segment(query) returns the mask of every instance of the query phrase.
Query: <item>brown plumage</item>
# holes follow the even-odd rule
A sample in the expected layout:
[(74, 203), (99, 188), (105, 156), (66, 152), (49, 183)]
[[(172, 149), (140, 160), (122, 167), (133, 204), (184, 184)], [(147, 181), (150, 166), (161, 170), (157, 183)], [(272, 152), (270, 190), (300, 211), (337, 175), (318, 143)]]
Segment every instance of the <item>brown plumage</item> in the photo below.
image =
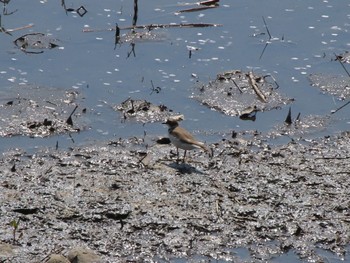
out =
[(174, 120), (168, 120), (163, 124), (167, 124), (169, 127), (168, 131), (169, 135), (169, 138), (171, 142), (177, 149), (177, 155), (179, 158), (179, 154), (178, 150), (179, 148), (184, 150), (184, 157), (183, 161), (185, 161), (185, 158), (187, 150), (199, 149), (200, 148), (207, 152), (209, 151), (206, 145), (202, 142), (196, 140), (193, 136), (193, 135), (183, 128), (179, 126), (178, 122)]

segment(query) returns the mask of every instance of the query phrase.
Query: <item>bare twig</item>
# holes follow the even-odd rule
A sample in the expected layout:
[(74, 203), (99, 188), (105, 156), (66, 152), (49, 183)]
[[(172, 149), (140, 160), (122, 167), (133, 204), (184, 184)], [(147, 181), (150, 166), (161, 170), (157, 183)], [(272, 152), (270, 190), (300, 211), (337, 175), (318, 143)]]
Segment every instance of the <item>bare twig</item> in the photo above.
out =
[(208, 6), (213, 5), (218, 5), (218, 4), (220, 0), (210, 0), (206, 1), (203, 1), (199, 2), (199, 5), (204, 5)]
[(202, 11), (208, 9), (216, 8), (219, 6), (215, 5), (208, 5), (210, 6), (205, 6), (192, 8), (180, 10), (175, 13), (180, 13), (193, 12)]
[(269, 42), (272, 38), (271, 34), (270, 33), (269, 29), (265, 20), (264, 15), (262, 18), (267, 32), (269, 36), (269, 40), (267, 41), (261, 54), (259, 58), (259, 60), (261, 59), (267, 47), (270, 42)]
[(71, 118), (74, 113), (78, 107), (77, 104), (74, 109), (68, 118), (67, 117), (66, 123), (69, 125), (73, 126), (73, 123), (72, 118)]
[(115, 50), (117, 45), (120, 41), (120, 29), (118, 25), (119, 24), (116, 24), (115, 31), (116, 31), (115, 36), (115, 46), (114, 48)]
[(279, 85), (276, 80), (273, 76), (274, 75), (269, 74), (262, 77), (265, 79), (267, 77), (271, 77), (274, 82), (276, 86), (275, 90), (276, 89), (280, 88), (279, 87)]
[(134, 57), (136, 57), (135, 48), (135, 43), (131, 43), (130, 46), (131, 44), (131, 50), (132, 51), (128, 52), (127, 57), (128, 59), (132, 53)]
[(349, 77), (350, 77), (350, 73), (349, 73), (341, 60), (341, 56), (339, 56), (334, 53), (335, 57), (336, 55), (336, 60), (338, 60), (341, 65)]
[(349, 101), (343, 105), (335, 110), (333, 110), (332, 109), (331, 114), (333, 114), (337, 112), (341, 109), (348, 105), (349, 103), (350, 105), (350, 101)]
[(269, 36), (269, 40), (271, 40), (272, 37), (269, 30), (266, 22), (264, 16), (262, 16), (263, 21), (266, 29)]
[(259, 99), (265, 103), (267, 102), (266, 96), (265, 96), (259, 88), (257, 83), (256, 82), (256, 81), (252, 72), (250, 72), (247, 74), (246, 75), (248, 79), (248, 81), (251, 86), (252, 87), (259, 98)]
[(33, 24), (28, 24), (28, 25), (20, 27), (19, 27), (12, 29), (7, 29), (7, 32), (11, 32), (21, 30), (30, 28), (34, 26)]
[(259, 61), (261, 59), (269, 43), (270, 42), (266, 42), (266, 43), (261, 54), (259, 58)]
[(229, 79), (233, 82), (236, 87), (240, 92), (241, 93), (243, 93), (242, 89), (239, 87), (233, 78)]
[(138, 0), (134, 0), (134, 13), (132, 25), (135, 26), (136, 26), (138, 15)]

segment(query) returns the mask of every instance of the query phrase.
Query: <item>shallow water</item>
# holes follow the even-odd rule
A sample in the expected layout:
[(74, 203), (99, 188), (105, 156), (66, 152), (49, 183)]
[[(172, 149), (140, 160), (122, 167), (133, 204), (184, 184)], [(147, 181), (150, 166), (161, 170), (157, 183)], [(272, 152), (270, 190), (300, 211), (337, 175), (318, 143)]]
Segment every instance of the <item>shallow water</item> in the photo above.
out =
[[(302, 117), (309, 115), (326, 115), (346, 102), (323, 92), (315, 87), (311, 87), (307, 75), (314, 73), (346, 76), (340, 64), (334, 60), (334, 53), (339, 54), (349, 49), (350, 5), (347, 1), (282, 1), (275, 0), (263, 1), (221, 1), (218, 8), (199, 12), (175, 14), (178, 10), (186, 8), (173, 1), (139, 1), (138, 25), (158, 23), (221, 23), (223, 27), (195, 28), (172, 28), (153, 30), (160, 39), (139, 41), (135, 45), (135, 55), (128, 56), (132, 46), (128, 43), (114, 46), (114, 32), (97, 30), (113, 28), (117, 22), (120, 27), (131, 26), (133, 13), (133, 1), (86, 1), (82, 3), (88, 12), (82, 17), (75, 13), (65, 12), (58, 1), (35, 1), (13, 0), (5, 7), (8, 12), (17, 11), (10, 15), (1, 15), (2, 26), (7, 29), (33, 24), (32, 28), (11, 32), (12, 36), (3, 33), (0, 39), (0, 92), (14, 86), (38, 85), (66, 90), (75, 89), (84, 95), (84, 105), (87, 109), (84, 132), (34, 139), (21, 136), (0, 139), (0, 152), (16, 147), (31, 151), (42, 146), (55, 147), (56, 143), (62, 148), (99, 140), (142, 135), (146, 132), (151, 137), (166, 135), (166, 128), (159, 123), (143, 124), (123, 121), (122, 116), (111, 108), (129, 97), (145, 99), (156, 104), (164, 104), (174, 111), (185, 115), (184, 126), (191, 130), (202, 140), (213, 142), (228, 135), (232, 131), (256, 130), (260, 132), (269, 132), (286, 118), (289, 106), (269, 112), (259, 113), (256, 122), (243, 121), (236, 117), (229, 117), (208, 108), (191, 99), (192, 90), (198, 81), (205, 83), (215, 78), (217, 73), (233, 69), (251, 70), (260, 74), (272, 74), (280, 86), (279, 91), (296, 100), (291, 106), (294, 119), (300, 111)], [(60, 47), (53, 49), (45, 49), (42, 54), (25, 54), (12, 42), (20, 36), (32, 32), (42, 32), (57, 40)], [(315, 137), (333, 134), (350, 129), (349, 106), (331, 116), (330, 125), (307, 136)], [(261, 58), (260, 57), (269, 38), (264, 22), (264, 17), (272, 37)], [(66, 1), (67, 8), (78, 8), (80, 4), (73, 1)], [(190, 59), (187, 46), (197, 47)], [(85, 33), (81, 31), (85, 28), (96, 29), (96, 32)], [(152, 92), (152, 82), (161, 92)], [(278, 142), (285, 142), (290, 138), (281, 138)], [(123, 29), (122, 34), (129, 33)]]
[[(30, 1), (10, 1), (6, 8), (7, 12), (17, 11), (10, 15), (2, 15), (2, 26), (8, 29), (33, 24), (33, 28), (12, 32), (12, 36), (4, 34), (1, 39), (0, 58), (1, 62), (0, 87), (31, 84), (66, 89), (75, 89), (84, 94), (88, 109), (86, 131), (72, 135), (73, 139), (65, 135), (46, 139), (1, 138), (1, 150), (18, 146), (31, 149), (39, 145), (55, 145), (57, 141), (61, 147), (93, 140), (139, 135), (144, 133), (162, 135), (166, 132), (164, 127), (158, 123), (144, 125), (135, 123), (122, 123), (120, 115), (108, 106), (118, 104), (129, 97), (146, 99), (156, 104), (164, 104), (175, 111), (185, 115), (184, 125), (208, 142), (216, 141), (220, 135), (231, 131), (256, 130), (263, 132), (270, 131), (277, 124), (283, 123), (289, 108), (259, 114), (255, 122), (243, 121), (237, 118), (229, 117), (200, 105), (189, 97), (197, 81), (206, 83), (220, 72), (233, 69), (251, 70), (260, 74), (272, 74), (280, 86), (280, 92), (295, 99), (292, 108), (293, 118), (300, 112), (302, 117), (308, 115), (324, 115), (345, 103), (330, 95), (323, 94), (316, 88), (310, 86), (307, 76), (312, 73), (337, 74), (346, 75), (338, 61), (331, 61), (334, 56), (346, 50), (350, 44), (347, 37), (349, 26), (348, 2), (310, 1), (235, 1), (221, 1), (219, 8), (199, 12), (175, 14), (178, 10), (188, 7), (169, 1), (153, 1), (151, 5), (140, 1), (137, 24), (167, 23), (218, 23), (224, 26), (207, 28), (173, 28), (154, 30), (159, 36), (159, 41), (142, 41), (135, 43), (135, 56), (126, 57), (132, 48), (127, 42), (114, 48), (114, 32), (102, 31), (87, 33), (82, 32), (83, 28), (98, 29), (114, 28), (116, 22), (120, 27), (132, 25), (133, 1), (105, 1), (101, 4), (89, 0), (83, 3), (88, 12), (82, 17), (75, 13), (66, 13), (59, 3), (51, 1)], [(40, 55), (25, 54), (11, 42), (21, 35), (31, 32), (43, 32), (58, 40), (59, 48), (46, 50)], [(349, 129), (348, 109), (345, 108), (332, 116), (331, 125), (312, 137), (326, 135)], [(269, 38), (262, 17), (264, 17), (272, 38), (260, 60), (265, 44)], [(66, 1), (66, 8), (79, 8), (78, 3)], [(198, 47), (190, 59), (187, 46)], [(152, 92), (152, 82), (161, 89), (159, 93)], [(208, 130), (215, 136), (203, 136), (203, 130)], [(193, 78), (190, 74), (196, 74), (197, 78)], [(121, 34), (129, 33), (123, 29)]]

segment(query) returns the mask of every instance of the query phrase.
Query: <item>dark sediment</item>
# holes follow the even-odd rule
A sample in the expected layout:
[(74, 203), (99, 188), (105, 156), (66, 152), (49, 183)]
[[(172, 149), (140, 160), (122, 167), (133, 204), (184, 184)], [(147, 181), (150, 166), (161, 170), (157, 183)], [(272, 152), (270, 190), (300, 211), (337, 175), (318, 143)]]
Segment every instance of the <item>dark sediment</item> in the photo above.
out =
[[(273, 255), (294, 249), (302, 258), (319, 261), (323, 258), (316, 253), (316, 248), (325, 248), (344, 258), (346, 245), (350, 242), (350, 188), (349, 164), (350, 154), (350, 135), (346, 132), (340, 135), (306, 142), (300, 141), (280, 146), (268, 145), (263, 137), (256, 136), (249, 139), (228, 139), (211, 145), (214, 151), (214, 157), (210, 159), (203, 152), (192, 152), (186, 163), (176, 163), (171, 146), (155, 144), (154, 140), (142, 139), (119, 140), (65, 151), (43, 150), (31, 156), (13, 151), (6, 152), (0, 161), (1, 173), (0, 192), (2, 202), (1, 215), (1, 242), (14, 243), (15, 252), (6, 259), (12, 262), (36, 262), (58, 251), (65, 256), (72, 247), (89, 247), (106, 261), (145, 261), (157, 258), (169, 259), (173, 257), (190, 258), (195, 255), (203, 255), (230, 261), (237, 257), (229, 248), (248, 247), (254, 260), (267, 260)], [(10, 222), (20, 219), (15, 240)]]

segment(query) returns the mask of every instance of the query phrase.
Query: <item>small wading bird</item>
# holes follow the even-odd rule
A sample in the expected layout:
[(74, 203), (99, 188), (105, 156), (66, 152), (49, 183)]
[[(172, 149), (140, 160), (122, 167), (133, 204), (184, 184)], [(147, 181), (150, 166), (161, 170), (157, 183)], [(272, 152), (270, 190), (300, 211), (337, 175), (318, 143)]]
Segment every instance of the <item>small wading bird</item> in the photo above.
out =
[(200, 148), (204, 150), (206, 152), (210, 151), (209, 150), (204, 143), (196, 140), (188, 131), (181, 127), (179, 125), (177, 121), (172, 119), (168, 119), (164, 124), (167, 124), (169, 128), (168, 130), (170, 142), (177, 148), (177, 157), (179, 161), (179, 148), (184, 150), (184, 153), (183, 162), (185, 162), (185, 159), (187, 150), (200, 149)]

